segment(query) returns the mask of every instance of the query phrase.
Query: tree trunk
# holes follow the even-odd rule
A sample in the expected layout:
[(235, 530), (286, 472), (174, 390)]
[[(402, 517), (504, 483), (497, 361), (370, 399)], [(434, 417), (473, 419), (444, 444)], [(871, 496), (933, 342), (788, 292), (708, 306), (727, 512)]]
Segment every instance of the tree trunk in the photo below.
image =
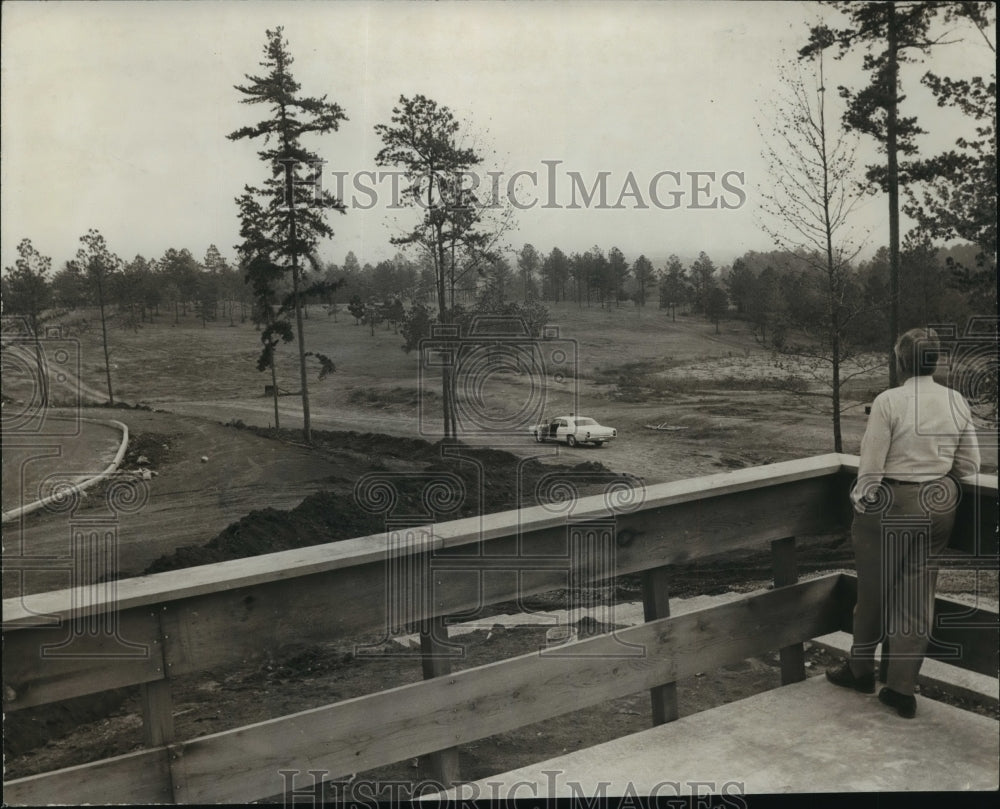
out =
[(899, 289), (900, 257), (899, 232), (899, 186), (897, 144), (897, 133), (898, 99), (897, 90), (898, 68), (898, 40), (896, 12), (893, 3), (888, 3), (886, 7), (888, 16), (888, 46), (889, 76), (887, 120), (888, 192), (889, 204), (890, 280), (889, 349), (890, 387), (899, 385), (898, 375), (893, 351), (899, 328)]
[[(304, 327), (301, 306), (300, 308), (297, 257), (293, 248), (292, 259), (293, 297), (295, 308), (300, 372), (301, 392), (303, 415), (303, 432), (305, 443), (311, 443), (311, 428), (304, 338)], [(293, 216), (290, 226), (293, 244), (295, 237), (295, 225)]]
[[(293, 175), (291, 168), (287, 166), (286, 175), (286, 199), (289, 205), (289, 244), (292, 269), (293, 303), (295, 313), (299, 360), (301, 395), (303, 419), (303, 435), (306, 443), (311, 443), (311, 424), (308, 391), (302, 306), (299, 293), (299, 270), (296, 243), (297, 237)], [(282, 110), (282, 118), (284, 121), (284, 110)]]
[(109, 403), (114, 407), (114, 402), (110, 370), (109, 351), (108, 346), (103, 288), (103, 284), (99, 275), (97, 279), (98, 286), (99, 308), (101, 321), (103, 345), (107, 385), (109, 397)]
[(280, 429), (280, 425), (278, 401), (279, 391), (276, 377), (275, 356), (274, 352), (272, 350), (271, 363), (272, 391), (274, 411), (275, 429)]
[[(823, 204), (826, 256), (828, 320), (830, 327), (830, 343), (832, 355), (832, 410), (834, 445), (834, 452), (842, 452), (841, 412), (840, 407), (840, 358), (841, 344), (839, 302), (842, 298), (841, 281), (838, 276), (834, 255), (833, 242), (834, 229), (830, 211), (831, 195), (829, 184), (829, 160), (827, 150), (825, 119), (825, 99), (821, 94), (818, 113), (819, 117), (820, 157), (822, 162)], [(819, 64), (819, 73), (820, 85), (824, 85), (824, 67), (821, 53)]]
[(840, 353), (841, 347), (839, 331), (839, 324), (835, 322), (832, 345), (832, 395), (834, 451), (838, 453), (843, 452), (840, 400)]
[(46, 409), (49, 404), (49, 391), (48, 378), (38, 333), (39, 326), (36, 324), (33, 330), (35, 346), (36, 362), (39, 381), (40, 399), (41, 408)]

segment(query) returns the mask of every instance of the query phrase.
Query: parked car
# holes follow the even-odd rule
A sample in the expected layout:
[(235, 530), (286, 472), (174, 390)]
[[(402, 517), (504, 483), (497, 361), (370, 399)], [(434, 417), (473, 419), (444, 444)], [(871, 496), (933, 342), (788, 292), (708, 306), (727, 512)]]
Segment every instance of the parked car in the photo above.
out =
[(617, 429), (601, 425), (593, 419), (588, 417), (570, 415), (556, 417), (542, 424), (535, 425), (529, 429), (536, 441), (540, 442), (549, 441), (557, 441), (564, 442), (570, 447), (587, 443), (599, 446), (617, 437)]

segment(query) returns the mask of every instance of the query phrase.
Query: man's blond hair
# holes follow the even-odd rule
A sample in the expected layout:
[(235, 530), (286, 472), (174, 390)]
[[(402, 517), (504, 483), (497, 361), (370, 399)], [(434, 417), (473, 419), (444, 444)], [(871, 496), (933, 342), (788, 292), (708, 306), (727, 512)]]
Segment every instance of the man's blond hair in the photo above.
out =
[(930, 328), (915, 328), (909, 330), (899, 337), (894, 347), (894, 353), (902, 373), (907, 376), (919, 376), (933, 374), (937, 367), (941, 352), (940, 347), (940, 341), (935, 330)]

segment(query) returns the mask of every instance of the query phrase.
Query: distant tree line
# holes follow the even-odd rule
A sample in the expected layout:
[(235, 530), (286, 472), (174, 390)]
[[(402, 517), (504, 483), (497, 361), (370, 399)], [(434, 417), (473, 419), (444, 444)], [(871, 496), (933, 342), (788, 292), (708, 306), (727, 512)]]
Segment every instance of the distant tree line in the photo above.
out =
[[(222, 320), (246, 322), (251, 313), (251, 295), (241, 271), (228, 262), (214, 245), (210, 245), (203, 259), (198, 261), (188, 249), (168, 249), (159, 259), (137, 255), (128, 262), (108, 250), (100, 233), (92, 230), (92, 245), (100, 241), (99, 257), (85, 253), (65, 262), (61, 268), (52, 272), (50, 258), (39, 255), (28, 238), (19, 245), (19, 269), (7, 268), (2, 279), (5, 314), (29, 315), (38, 307), (71, 312), (104, 305), (112, 322), (119, 327), (135, 329), (160, 317), (179, 324), (181, 318), (194, 317), (203, 322)], [(37, 299), (33, 305), (25, 293), (34, 288)], [(32, 255), (45, 265), (34, 265)]]
[[(484, 293), (501, 302), (575, 302), (581, 306), (616, 307), (625, 302), (641, 307), (654, 300), (675, 319), (677, 313), (699, 315), (712, 322), (729, 318), (749, 321), (762, 341), (780, 341), (782, 334), (809, 321), (820, 300), (816, 276), (808, 271), (803, 255), (790, 251), (748, 252), (728, 265), (717, 266), (705, 251), (687, 265), (674, 254), (659, 268), (642, 255), (630, 262), (616, 246), (606, 252), (597, 246), (583, 253), (567, 254), (558, 247), (543, 255), (528, 243), (510, 259), (504, 255), (484, 264), (480, 272), (456, 289), (457, 304), (471, 310)], [(213, 244), (200, 261), (187, 249), (170, 248), (158, 259), (137, 255), (129, 262), (106, 250), (100, 262), (79, 254), (53, 273), (51, 258), (40, 255), (28, 238), (19, 244), (17, 266), (6, 268), (2, 280), (4, 314), (26, 316), (34, 322), (45, 312), (90, 310), (104, 302), (111, 325), (137, 330), (144, 323), (173, 322), (192, 317), (201, 322), (261, 322), (245, 272), (227, 261)], [(904, 329), (926, 323), (956, 323), (960, 330), (971, 316), (989, 314), (996, 297), (996, 271), (992, 265), (982, 265), (982, 253), (973, 244), (941, 249), (915, 236), (905, 243), (901, 258), (905, 281), (900, 292), (900, 321)], [(434, 288), (429, 266), (400, 254), (373, 264), (363, 264), (349, 251), (342, 264), (328, 263), (315, 276), (342, 283), (336, 290), (304, 294), (305, 302), (324, 309), (331, 317), (347, 311), (361, 324), (365, 308), (381, 311), (377, 324), (399, 325), (399, 308), (434, 304)], [(859, 341), (875, 340), (887, 320), (883, 308), (888, 299), (888, 249), (883, 247), (870, 259), (858, 262), (849, 274), (845, 294), (869, 301), (870, 312), (854, 326)], [(536, 258), (523, 263), (525, 253)]]

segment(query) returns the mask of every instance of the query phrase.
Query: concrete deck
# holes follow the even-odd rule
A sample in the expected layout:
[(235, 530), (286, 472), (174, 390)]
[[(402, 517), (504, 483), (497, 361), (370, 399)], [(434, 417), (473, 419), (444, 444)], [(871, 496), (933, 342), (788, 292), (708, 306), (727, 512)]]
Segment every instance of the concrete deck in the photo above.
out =
[(918, 716), (907, 721), (872, 697), (830, 685), (822, 675), (680, 719), (674, 722), (453, 789), (447, 795), (491, 799), (549, 797), (592, 799), (596, 796), (726, 794), (996, 790), (1000, 784), (1000, 722), (918, 696)]

